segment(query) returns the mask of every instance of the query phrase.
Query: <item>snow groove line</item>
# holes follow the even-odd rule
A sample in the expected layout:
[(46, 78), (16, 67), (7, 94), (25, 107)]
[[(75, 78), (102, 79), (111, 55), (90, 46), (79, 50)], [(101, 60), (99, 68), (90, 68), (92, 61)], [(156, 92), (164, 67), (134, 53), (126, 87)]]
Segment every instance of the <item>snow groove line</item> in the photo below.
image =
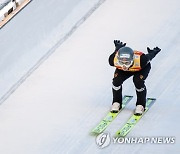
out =
[(0, 105), (14, 92), (15, 92), (18, 87), (35, 71), (44, 61), (48, 59), (49, 56), (53, 54), (58, 47), (67, 39), (74, 33), (81, 24), (85, 22), (88, 18), (89, 17), (93, 14), (93, 12), (97, 10), (106, 0), (99, 0), (83, 17), (78, 21), (77, 22), (66, 35), (62, 38), (41, 58), (37, 62), (33, 67), (28, 70), (26, 74), (21, 77), (9, 90), (0, 98)]

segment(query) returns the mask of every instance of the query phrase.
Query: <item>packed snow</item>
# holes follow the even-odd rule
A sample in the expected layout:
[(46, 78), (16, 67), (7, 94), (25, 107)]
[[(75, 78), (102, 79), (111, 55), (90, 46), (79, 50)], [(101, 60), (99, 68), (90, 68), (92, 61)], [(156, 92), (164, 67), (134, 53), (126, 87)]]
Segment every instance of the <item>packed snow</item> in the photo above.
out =
[[(180, 68), (179, 64), (180, 56), (179, 52), (180, 48), (180, 2), (177, 0), (107, 0), (98, 7), (96, 5), (98, 1), (86, 2), (72, 0), (67, 2), (57, 1), (53, 0), (46, 3), (39, 0), (34, 0), (4, 27), (0, 31), (1, 43), (0, 41), (1, 48), (0, 67), (1, 75), (0, 79), (1, 83), (1, 98), (7, 91), (6, 98), (2, 99), (0, 110), (0, 153), (7, 154), (60, 154), (68, 153), (72, 154), (81, 153), (113, 153), (148, 154), (157, 153), (159, 154), (180, 153), (179, 141), (180, 135), (179, 117), (180, 99), (179, 93), (180, 91)], [(91, 135), (90, 132), (106, 114), (111, 107), (112, 97), (111, 87), (114, 70), (108, 63), (108, 57), (114, 50), (113, 39), (119, 39), (132, 48), (147, 53), (146, 47), (159, 47), (163, 50), (152, 60), (152, 69), (146, 81), (148, 96), (157, 98), (156, 103), (152, 107), (127, 136), (128, 137), (175, 137), (175, 143), (171, 144), (153, 144), (149, 143), (143, 144), (115, 144), (111, 143), (108, 147), (100, 150), (95, 141), (96, 137)], [(108, 127), (106, 131), (113, 135), (127, 120), (131, 115), (135, 107), (136, 96), (132, 78), (130, 78), (123, 85), (123, 94), (135, 96), (113, 123)], [(77, 16), (76, 21), (82, 20), (82, 11), (84, 15), (93, 7), (95, 11), (82, 23), (77, 26), (71, 35), (62, 37), (62, 29), (63, 17), (65, 21), (63, 27), (69, 27), (72, 23), (73, 17)], [(79, 8), (86, 6), (87, 10)], [(74, 20), (73, 24), (77, 24)]]

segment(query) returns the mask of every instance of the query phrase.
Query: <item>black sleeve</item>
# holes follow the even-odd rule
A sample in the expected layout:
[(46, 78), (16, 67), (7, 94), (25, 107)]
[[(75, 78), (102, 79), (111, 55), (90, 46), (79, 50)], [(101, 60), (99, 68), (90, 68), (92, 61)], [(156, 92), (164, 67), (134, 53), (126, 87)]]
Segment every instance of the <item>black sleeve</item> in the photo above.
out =
[(149, 55), (148, 57), (147, 55), (149, 54), (142, 54), (140, 58), (140, 62), (141, 68), (143, 68), (149, 63), (150, 63)]
[(114, 66), (114, 59), (116, 52), (115, 50), (109, 57), (109, 64), (112, 66)]
[(146, 54), (146, 57), (149, 58), (147, 59), (151, 61), (156, 55), (157, 54), (153, 52), (151, 53)]
[(141, 68), (144, 68), (149, 62), (150, 64), (150, 61), (157, 55), (154, 53), (149, 53), (147, 54), (142, 54), (140, 58), (140, 62)]

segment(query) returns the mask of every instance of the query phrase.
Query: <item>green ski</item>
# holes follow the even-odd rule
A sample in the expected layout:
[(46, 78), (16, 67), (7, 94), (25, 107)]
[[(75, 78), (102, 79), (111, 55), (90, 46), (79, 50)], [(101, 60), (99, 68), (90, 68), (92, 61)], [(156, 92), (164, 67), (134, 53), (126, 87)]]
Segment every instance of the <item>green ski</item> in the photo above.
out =
[(133, 128), (137, 123), (144, 115), (150, 108), (152, 106), (156, 100), (155, 98), (147, 98), (146, 104), (146, 108), (144, 113), (140, 116), (138, 116), (133, 114), (121, 129), (116, 132), (115, 136), (118, 137), (125, 137)]
[(127, 104), (133, 97), (134, 96), (130, 96), (126, 95), (123, 97), (122, 103), (122, 107), (121, 110), (117, 113), (111, 113), (110, 110), (103, 120), (101, 120), (99, 124), (90, 132), (93, 134), (97, 134), (97, 135), (101, 133), (109, 126), (112, 121), (116, 118), (120, 111), (122, 111)]

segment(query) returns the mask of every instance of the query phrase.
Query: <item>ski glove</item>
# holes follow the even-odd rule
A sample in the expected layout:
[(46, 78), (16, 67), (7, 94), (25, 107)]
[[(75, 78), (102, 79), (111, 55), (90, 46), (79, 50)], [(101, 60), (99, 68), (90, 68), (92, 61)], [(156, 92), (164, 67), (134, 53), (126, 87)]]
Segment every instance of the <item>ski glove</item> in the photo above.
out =
[(155, 54), (155, 55), (159, 53), (161, 50), (159, 47), (155, 47), (154, 49), (149, 49), (151, 48), (147, 47), (147, 50), (149, 54)]
[(117, 51), (121, 48), (127, 45), (125, 44), (127, 43), (124, 43), (119, 40), (114, 40), (115, 47), (115, 51)]
[(148, 54), (146, 54), (146, 55), (149, 61), (150, 59), (150, 61), (162, 50), (160, 48), (156, 47), (153, 49), (149, 49), (151, 48), (147, 47)]

